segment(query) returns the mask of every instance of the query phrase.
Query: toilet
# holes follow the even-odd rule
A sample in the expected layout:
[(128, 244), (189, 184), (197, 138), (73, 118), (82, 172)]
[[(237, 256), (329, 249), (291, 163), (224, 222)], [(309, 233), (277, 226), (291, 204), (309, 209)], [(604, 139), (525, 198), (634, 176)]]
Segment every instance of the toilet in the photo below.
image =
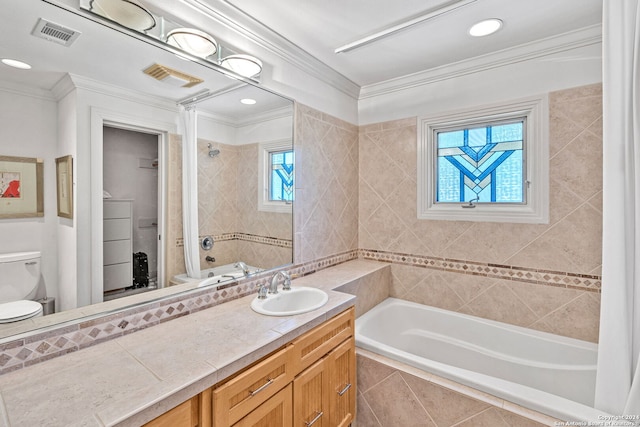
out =
[(24, 252), (0, 254), (0, 323), (10, 323), (35, 317), (42, 316), (43, 308), (41, 304), (30, 299), (35, 297), (40, 280), (41, 266), (41, 252), (33, 252)]

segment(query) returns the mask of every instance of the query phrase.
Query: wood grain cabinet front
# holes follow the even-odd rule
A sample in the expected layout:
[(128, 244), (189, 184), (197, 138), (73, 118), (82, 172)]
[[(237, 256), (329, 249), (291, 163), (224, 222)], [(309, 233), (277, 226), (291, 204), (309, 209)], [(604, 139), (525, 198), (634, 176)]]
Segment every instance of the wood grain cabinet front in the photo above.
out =
[(292, 341), (282, 348), (229, 379), (203, 392), (147, 424), (148, 427), (348, 427), (355, 418), (356, 374), (354, 327), (354, 309), (350, 308)]
[(198, 427), (204, 425), (200, 423), (199, 404), (199, 396), (195, 396), (144, 425), (144, 427)]

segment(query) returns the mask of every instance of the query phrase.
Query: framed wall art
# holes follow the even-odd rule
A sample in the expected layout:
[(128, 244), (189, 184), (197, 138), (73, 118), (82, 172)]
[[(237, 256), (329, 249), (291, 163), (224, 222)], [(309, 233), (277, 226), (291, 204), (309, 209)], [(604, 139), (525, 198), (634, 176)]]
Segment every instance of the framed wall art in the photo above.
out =
[(5, 156), (0, 155), (0, 219), (11, 218), (19, 218), (40, 217), (44, 216), (43, 179), (43, 160), (36, 158)]
[(57, 193), (57, 215), (66, 218), (73, 219), (73, 159), (71, 155), (67, 155), (56, 159), (56, 171)]

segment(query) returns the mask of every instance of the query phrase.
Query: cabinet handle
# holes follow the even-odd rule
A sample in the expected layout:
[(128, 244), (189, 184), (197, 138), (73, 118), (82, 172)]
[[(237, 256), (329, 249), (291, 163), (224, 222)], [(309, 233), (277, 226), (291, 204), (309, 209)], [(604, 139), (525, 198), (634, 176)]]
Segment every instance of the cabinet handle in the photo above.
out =
[(351, 388), (352, 384), (350, 383), (348, 383), (344, 388), (343, 390), (338, 392), (338, 395), (341, 396), (343, 395)]
[(274, 380), (272, 379), (267, 379), (267, 382), (254, 391), (249, 391), (251, 397), (254, 396), (265, 389), (272, 384)]
[(32, 261), (28, 262), (25, 262), (25, 265), (36, 265), (37, 263), (37, 261)]
[(321, 411), (317, 411), (316, 410), (317, 414), (310, 422), (305, 422), (305, 424), (307, 427), (311, 427), (316, 421), (318, 421), (323, 414), (323, 412)]

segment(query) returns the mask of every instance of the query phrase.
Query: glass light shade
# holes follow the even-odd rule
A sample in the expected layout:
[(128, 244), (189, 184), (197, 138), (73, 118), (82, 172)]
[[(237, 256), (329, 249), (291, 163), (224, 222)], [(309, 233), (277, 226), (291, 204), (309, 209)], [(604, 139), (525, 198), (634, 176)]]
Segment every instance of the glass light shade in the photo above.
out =
[(225, 57), (219, 65), (245, 77), (254, 77), (262, 71), (262, 62), (258, 59), (249, 55), (240, 54), (236, 55), (232, 55)]
[(28, 64), (24, 62), (12, 59), (6, 58), (1, 60), (1, 62), (8, 66), (10, 66), (14, 68), (23, 69), (27, 70), (33, 68)]
[(167, 35), (167, 43), (201, 58), (205, 58), (214, 54), (217, 52), (217, 42), (208, 34), (199, 30), (186, 28), (179, 28), (169, 32)]
[(151, 13), (142, 6), (130, 0), (92, 0), (91, 5), (93, 11), (126, 27), (142, 32), (147, 31), (155, 27), (156, 23), (155, 19)]
[(498, 31), (502, 26), (502, 20), (493, 18), (494, 19), (490, 19), (484, 20), (475, 24), (470, 28), (469, 33), (471, 36), (478, 37), (486, 36), (494, 33)]

